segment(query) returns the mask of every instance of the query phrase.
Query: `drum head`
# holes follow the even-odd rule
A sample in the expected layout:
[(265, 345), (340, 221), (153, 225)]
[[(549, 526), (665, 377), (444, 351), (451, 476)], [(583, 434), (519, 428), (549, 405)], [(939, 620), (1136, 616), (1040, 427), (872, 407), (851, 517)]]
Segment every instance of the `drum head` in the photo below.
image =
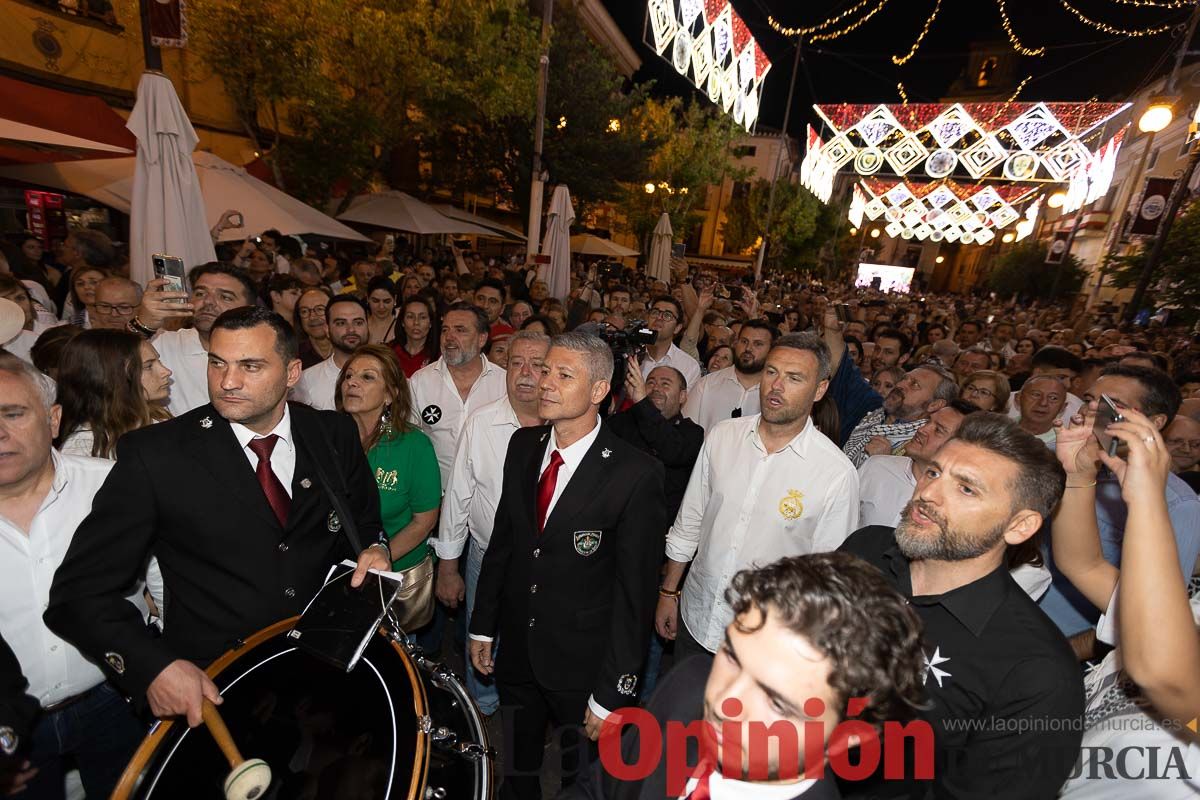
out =
[[(353, 673), (347, 674), (296, 649), (286, 635), (294, 623), (293, 619), (260, 632), (243, 647), (222, 657), (208, 670), (225, 698), (219, 709), (244, 759), (259, 758), (271, 765), (272, 783), (264, 798), (326, 798), (342, 800), (421, 797), (428, 760), (428, 738), (420, 732), (420, 720), (427, 715), (425, 694), (412, 664), (403, 650), (381, 634), (373, 638)], [(159, 723), (136, 753), (113, 797), (162, 798), (224, 798), (223, 783), (231, 768), (204, 726), (192, 729), (178, 723)]]

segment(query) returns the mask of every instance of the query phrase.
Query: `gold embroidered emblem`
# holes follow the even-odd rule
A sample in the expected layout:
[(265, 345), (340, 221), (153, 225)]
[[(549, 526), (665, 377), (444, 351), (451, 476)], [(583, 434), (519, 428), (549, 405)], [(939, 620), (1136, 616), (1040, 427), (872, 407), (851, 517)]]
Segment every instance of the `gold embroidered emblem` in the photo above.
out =
[(801, 518), (804, 509), (802, 500), (804, 495), (796, 490), (789, 490), (784, 498), (779, 501), (779, 513), (786, 519), (792, 520)]

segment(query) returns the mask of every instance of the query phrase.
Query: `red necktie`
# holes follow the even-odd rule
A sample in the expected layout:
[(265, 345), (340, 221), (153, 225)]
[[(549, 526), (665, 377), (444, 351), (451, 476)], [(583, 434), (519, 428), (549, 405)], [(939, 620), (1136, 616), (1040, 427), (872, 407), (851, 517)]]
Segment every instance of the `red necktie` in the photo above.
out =
[(715, 765), (708, 763), (701, 763), (698, 768), (703, 770), (692, 792), (685, 797), (684, 800), (710, 800), (710, 778)]
[(271, 466), (271, 455), (279, 437), (274, 434), (265, 437), (253, 439), (248, 443), (248, 447), (258, 458), (256, 476), (270, 506), (282, 526), (286, 526), (290, 505), (290, 498)]
[(559, 451), (555, 448), (552, 452), (549, 463), (539, 479), (537, 498), (537, 517), (539, 534), (543, 531), (548, 511), (556, 486), (558, 472), (564, 462)]

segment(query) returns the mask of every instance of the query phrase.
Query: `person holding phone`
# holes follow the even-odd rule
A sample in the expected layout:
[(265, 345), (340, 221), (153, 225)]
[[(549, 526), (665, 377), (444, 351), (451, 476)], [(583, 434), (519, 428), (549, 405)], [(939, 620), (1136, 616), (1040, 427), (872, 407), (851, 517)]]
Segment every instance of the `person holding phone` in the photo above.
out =
[[(1108, 395), (1123, 416), (1135, 410), (1160, 431), (1170, 424), (1181, 403), (1178, 389), (1168, 375), (1148, 367), (1112, 365), (1105, 368), (1093, 387), (1095, 396)], [(1074, 467), (1068, 467), (1068, 484), (1083, 486), (1094, 495), (1095, 514), (1104, 557), (1110, 564), (1120, 565), (1132, 511), (1123, 497), (1118, 475), (1093, 458), (1090, 462), (1082, 457)], [(1094, 648), (1094, 628), (1100, 613), (1051, 559), (1048, 563), (1054, 581), (1038, 604), (1070, 640), (1080, 658), (1090, 657)], [(1200, 549), (1200, 498), (1177, 476), (1169, 474), (1164, 486), (1164, 497), (1175, 539), (1181, 576), (1184, 581), (1190, 578)], [(1097, 400), (1088, 406), (1091, 415), (1095, 413)]]

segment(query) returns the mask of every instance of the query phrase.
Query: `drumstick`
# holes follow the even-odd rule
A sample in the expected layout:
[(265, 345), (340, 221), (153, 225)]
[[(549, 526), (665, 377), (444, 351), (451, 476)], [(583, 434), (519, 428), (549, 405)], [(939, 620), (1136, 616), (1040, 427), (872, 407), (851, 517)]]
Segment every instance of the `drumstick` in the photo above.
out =
[(232, 768), (236, 768), (245, 761), (238, 749), (222, 717), (214, 704), (207, 698), (203, 700), (202, 709), (203, 721)]
[(205, 698), (202, 705), (202, 715), (204, 723), (221, 751), (232, 768), (224, 783), (224, 791), (227, 800), (254, 800), (259, 797), (269, 788), (271, 781), (271, 771), (269, 765), (260, 759), (244, 759), (236, 745), (229, 730), (215, 705)]

